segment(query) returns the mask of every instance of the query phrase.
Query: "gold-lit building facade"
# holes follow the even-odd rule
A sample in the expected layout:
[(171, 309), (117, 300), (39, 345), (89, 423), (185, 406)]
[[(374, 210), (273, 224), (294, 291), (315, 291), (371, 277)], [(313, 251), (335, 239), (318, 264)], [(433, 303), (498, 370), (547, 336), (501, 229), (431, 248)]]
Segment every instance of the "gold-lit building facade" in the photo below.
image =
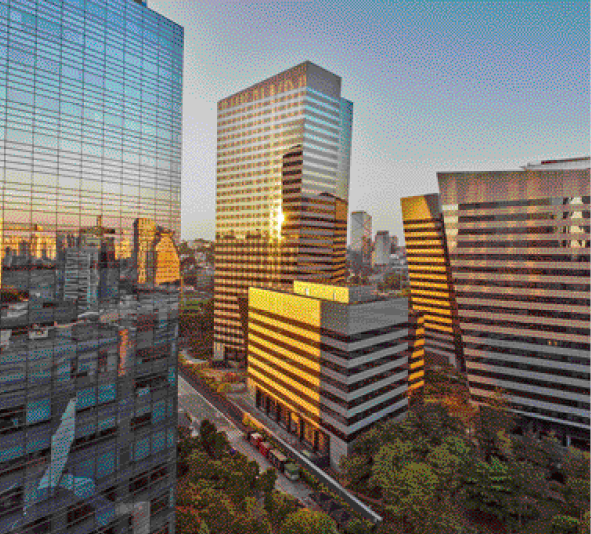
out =
[(425, 354), (424, 350), (425, 336), (424, 316), (422, 312), (410, 308), (408, 312), (408, 326), (409, 330), (408, 341), (408, 355), (409, 359), (408, 364), (409, 368), (408, 375), (408, 383), (409, 395), (421, 395), (424, 387), (425, 363)]
[(419, 196), (402, 198), (401, 203), (410, 285), (412, 309), (422, 312), (424, 316), (424, 342), (427, 364), (449, 364), (462, 371), (464, 370), (463, 348), (457, 313), (457, 308), (447, 249), (443, 218), (438, 193)]
[(535, 430), (554, 430), (565, 444), (575, 441), (588, 447), (590, 426), (589, 412), (590, 378), (590, 184), (589, 157), (570, 160), (542, 162), (516, 171), (438, 173), (447, 244), (456, 293), (470, 393), (475, 402), (486, 403), (499, 387), (505, 392), (513, 407)]
[(341, 97), (341, 78), (308, 61), (218, 102), (218, 140), (214, 310), (214, 359), (238, 366), (246, 364), (246, 340), (248, 288), (254, 285), (289, 289), (294, 279), (311, 279), (338, 282), (345, 278), (349, 176), (352, 122), (352, 103)]
[(297, 438), (303, 446), (326, 458), (334, 469), (338, 469), (340, 457), (348, 455), (351, 442), (378, 421), (388, 418), (403, 418), (407, 412), (409, 395), (419, 393), (423, 385), (421, 316), (409, 310), (407, 298), (390, 299), (381, 297), (371, 286), (352, 287), (296, 281), (291, 292), (250, 287), (248, 309), (248, 387), (257, 408), (278, 425)]

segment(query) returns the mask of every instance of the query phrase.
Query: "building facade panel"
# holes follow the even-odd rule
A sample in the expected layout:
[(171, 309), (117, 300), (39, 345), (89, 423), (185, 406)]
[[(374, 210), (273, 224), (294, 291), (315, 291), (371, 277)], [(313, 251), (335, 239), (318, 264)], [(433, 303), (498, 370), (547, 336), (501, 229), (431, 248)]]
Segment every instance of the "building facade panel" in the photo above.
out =
[(0, 1), (0, 143), (2, 198), (0, 217), (0, 533), (172, 533), (174, 529), (177, 398), (178, 264), (175, 241), (180, 231), (180, 175), (183, 29), (140, 3), (129, 0), (105, 0), (94, 2)]

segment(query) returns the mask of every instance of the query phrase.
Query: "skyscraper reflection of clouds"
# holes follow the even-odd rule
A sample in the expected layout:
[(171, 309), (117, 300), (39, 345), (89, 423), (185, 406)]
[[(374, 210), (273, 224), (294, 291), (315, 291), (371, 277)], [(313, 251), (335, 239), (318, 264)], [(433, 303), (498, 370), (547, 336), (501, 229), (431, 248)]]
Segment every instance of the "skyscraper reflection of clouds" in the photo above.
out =
[[(174, 529), (174, 503), (176, 444), (176, 385), (179, 264), (175, 241), (180, 231), (180, 156), (183, 29), (133, 0), (67, 1), (63, 2), (0, 0), (0, 149), (4, 163), (0, 173), (4, 195), (0, 220), (1, 301), (0, 332), (0, 533), (172, 533)], [(150, 236), (135, 231), (137, 227), (150, 228)]]

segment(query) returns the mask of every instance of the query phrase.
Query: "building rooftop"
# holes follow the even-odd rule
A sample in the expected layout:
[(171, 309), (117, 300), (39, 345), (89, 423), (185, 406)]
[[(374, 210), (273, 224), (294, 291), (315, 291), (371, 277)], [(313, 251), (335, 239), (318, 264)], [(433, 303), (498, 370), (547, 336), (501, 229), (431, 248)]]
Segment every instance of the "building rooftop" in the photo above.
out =
[(364, 304), (381, 301), (393, 301), (397, 300), (407, 302), (407, 297), (401, 296), (391, 296), (390, 294), (378, 291), (376, 285), (359, 285), (333, 284), (304, 281), (294, 281), (293, 290), (287, 290), (279, 288), (269, 287), (260, 287), (255, 289), (261, 289), (315, 299), (333, 302), (348, 305), (355, 305)]
[(589, 169), (591, 166), (591, 157), (587, 156), (585, 157), (571, 158), (567, 159), (545, 160), (538, 162), (533, 162), (521, 167), (525, 170), (557, 170), (580, 169)]

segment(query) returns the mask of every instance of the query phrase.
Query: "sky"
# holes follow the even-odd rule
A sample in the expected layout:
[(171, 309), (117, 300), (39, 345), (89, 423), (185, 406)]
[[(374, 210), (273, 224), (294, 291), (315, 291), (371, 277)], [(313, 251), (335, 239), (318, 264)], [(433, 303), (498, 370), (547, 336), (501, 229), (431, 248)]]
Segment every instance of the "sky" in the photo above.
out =
[(437, 171), (513, 170), (534, 161), (589, 155), (589, 3), (585, 1), (441, 1), (329, 0), (198, 0), (148, 0), (148, 6), (184, 27), (183, 159), (182, 164), (182, 239), (215, 238), (215, 218), (217, 101), (307, 60), (342, 77), (342, 96), (354, 102), (349, 211), (366, 210), (373, 218), (373, 232), (386, 229), (403, 241), (400, 201), (402, 197), (438, 192)]

